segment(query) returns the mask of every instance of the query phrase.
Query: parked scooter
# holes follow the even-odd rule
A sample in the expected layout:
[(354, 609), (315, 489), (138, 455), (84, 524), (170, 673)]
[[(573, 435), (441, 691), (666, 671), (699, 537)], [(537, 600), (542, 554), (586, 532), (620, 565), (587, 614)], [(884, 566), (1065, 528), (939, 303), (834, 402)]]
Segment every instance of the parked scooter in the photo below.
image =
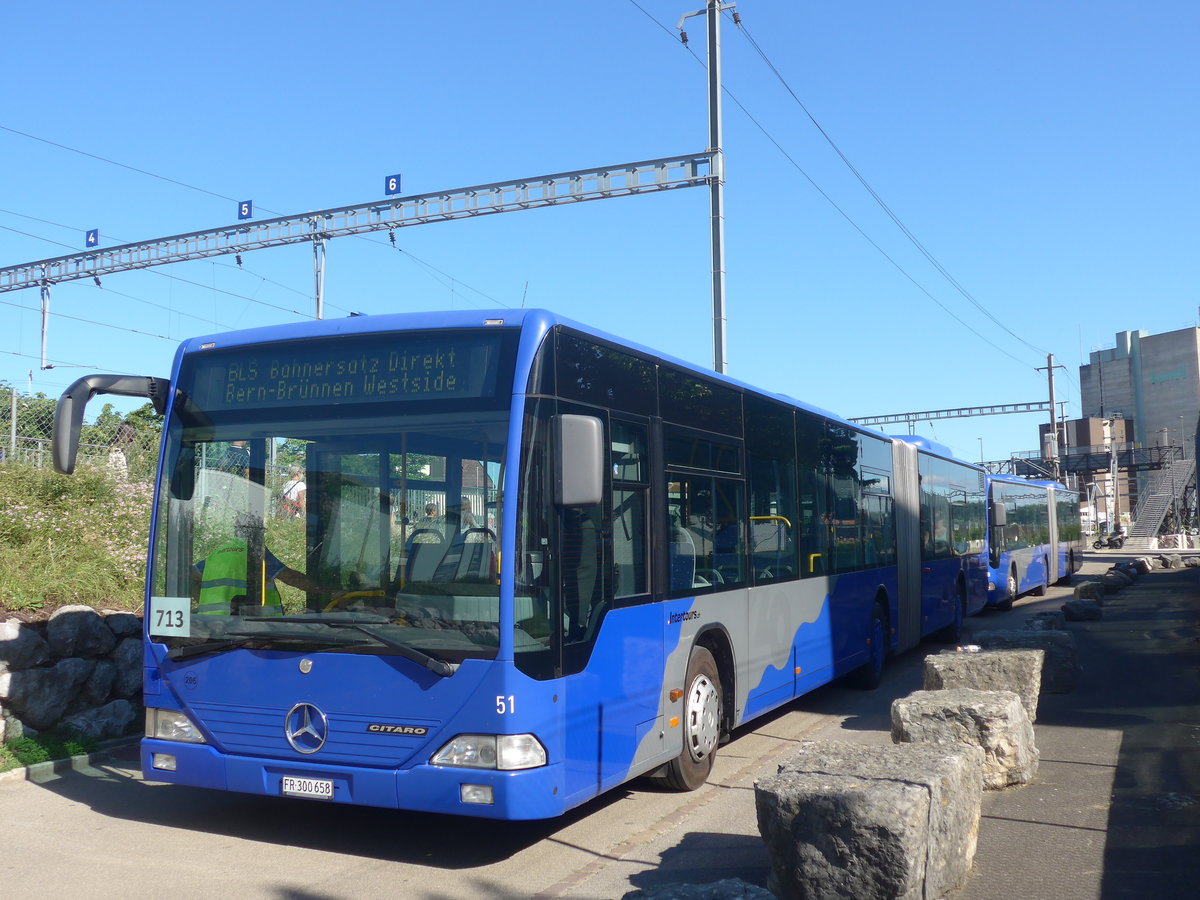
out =
[(1110, 535), (1101, 537), (1094, 541), (1092, 545), (1094, 549), (1121, 549), (1125, 543), (1127, 535), (1123, 532), (1119, 531)]

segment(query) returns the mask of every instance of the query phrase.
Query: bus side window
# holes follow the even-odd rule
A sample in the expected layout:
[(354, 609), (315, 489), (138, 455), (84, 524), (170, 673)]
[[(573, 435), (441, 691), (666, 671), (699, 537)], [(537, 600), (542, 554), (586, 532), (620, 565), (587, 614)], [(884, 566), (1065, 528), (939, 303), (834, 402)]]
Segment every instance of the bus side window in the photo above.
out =
[(799, 578), (798, 553), (795, 528), (800, 522), (797, 513), (797, 467), (793, 410), (783, 405), (747, 394), (744, 399), (745, 426), (749, 481), (749, 502), (751, 575), (756, 585)]
[(646, 595), (649, 590), (647, 558), (647, 517), (649, 482), (647, 449), (648, 445), (646, 426), (614, 419), (611, 424), (612, 512), (611, 518), (613, 587), (614, 598), (618, 599)]
[(822, 418), (800, 410), (797, 414), (796, 429), (798, 491), (800, 499), (799, 520), (802, 577), (820, 576), (828, 571), (829, 526), (828, 467), (824, 457), (826, 443)]

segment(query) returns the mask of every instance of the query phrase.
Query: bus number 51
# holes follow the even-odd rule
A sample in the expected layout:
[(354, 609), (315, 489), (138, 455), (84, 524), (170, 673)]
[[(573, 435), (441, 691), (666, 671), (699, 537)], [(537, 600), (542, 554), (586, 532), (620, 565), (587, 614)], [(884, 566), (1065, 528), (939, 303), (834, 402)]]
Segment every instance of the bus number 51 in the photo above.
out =
[(496, 696), (496, 711), (498, 715), (511, 714), (515, 714), (515, 696), (511, 695), (507, 697), (501, 696)]

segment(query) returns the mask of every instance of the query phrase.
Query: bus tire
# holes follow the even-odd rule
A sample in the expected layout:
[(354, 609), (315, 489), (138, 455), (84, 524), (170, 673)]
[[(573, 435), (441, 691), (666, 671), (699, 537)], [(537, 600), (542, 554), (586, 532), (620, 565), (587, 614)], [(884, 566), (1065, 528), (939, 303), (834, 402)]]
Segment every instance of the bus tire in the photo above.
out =
[(668, 764), (661, 780), (670, 788), (677, 791), (694, 791), (706, 782), (712, 768), (721, 732), (723, 705), (720, 677), (715, 660), (708, 649), (697, 645), (692, 651), (687, 670), (683, 712), (684, 746), (679, 756)]
[(997, 608), (1002, 611), (1011, 610), (1017, 597), (1018, 583), (1015, 568), (1010, 570), (1006, 583), (1006, 596), (996, 604)]
[(882, 603), (877, 600), (873, 605), (869, 627), (868, 661), (850, 675), (853, 686), (863, 690), (875, 690), (882, 681), (887, 655), (886, 641), (887, 629), (887, 616)]
[(1049, 577), (1049, 568), (1048, 559), (1043, 559), (1045, 575), (1043, 579), (1032, 591), (1033, 596), (1043, 596), (1047, 593)]
[(1061, 585), (1070, 584), (1075, 568), (1074, 550), (1069, 550), (1067, 557), (1067, 563), (1065, 571), (1055, 583)]
[(954, 619), (935, 634), (935, 640), (945, 643), (958, 643), (963, 633), (963, 627), (966, 614), (966, 600), (965, 587), (961, 582), (956, 586)]

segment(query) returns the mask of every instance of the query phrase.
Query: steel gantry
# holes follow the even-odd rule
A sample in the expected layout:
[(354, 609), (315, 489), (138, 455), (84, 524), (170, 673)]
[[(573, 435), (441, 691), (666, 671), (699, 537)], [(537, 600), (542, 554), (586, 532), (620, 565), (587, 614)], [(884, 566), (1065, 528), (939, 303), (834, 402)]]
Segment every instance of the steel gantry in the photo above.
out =
[(305, 242), (313, 243), (317, 318), (323, 317), (324, 245), (334, 237), (388, 231), (410, 226), (559, 205), (709, 185), (717, 178), (713, 163), (716, 154), (709, 152), (662, 158), (400, 197), (204, 230), (73, 254), (0, 268), (0, 293), (39, 286), (43, 318), (42, 365), (45, 369), (45, 335), (50, 286), (59, 282), (99, 277), (113, 273)]
[(1007, 404), (914, 412), (880, 416), (851, 418), (850, 421), (867, 426), (877, 426), (889, 424), (907, 423), (910, 435), (914, 433), (915, 426), (918, 422), (944, 419), (1006, 414), (1011, 414), (1049, 411), (1052, 407), (1048, 400), (1027, 403)]

